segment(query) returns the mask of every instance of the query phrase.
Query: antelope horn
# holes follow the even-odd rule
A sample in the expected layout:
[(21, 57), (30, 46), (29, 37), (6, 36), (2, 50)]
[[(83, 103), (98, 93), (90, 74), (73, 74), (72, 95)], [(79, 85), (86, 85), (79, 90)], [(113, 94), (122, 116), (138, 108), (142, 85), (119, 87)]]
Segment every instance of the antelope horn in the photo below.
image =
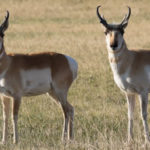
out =
[(4, 32), (8, 27), (9, 22), (8, 24), (9, 15), (9, 11), (7, 11), (7, 15), (5, 16), (5, 20), (3, 22), (0, 27), (0, 32), (4, 33)]
[(102, 18), (99, 12), (99, 8), (102, 6), (97, 6), (97, 15), (100, 20), (100, 24), (101, 22), (107, 29), (108, 27), (108, 26), (107, 22), (104, 18), (103, 16)]
[(130, 17), (131, 13), (131, 8), (128, 6), (127, 5), (128, 9), (128, 14), (126, 14), (120, 25), (124, 25), (122, 24), (127, 23)]

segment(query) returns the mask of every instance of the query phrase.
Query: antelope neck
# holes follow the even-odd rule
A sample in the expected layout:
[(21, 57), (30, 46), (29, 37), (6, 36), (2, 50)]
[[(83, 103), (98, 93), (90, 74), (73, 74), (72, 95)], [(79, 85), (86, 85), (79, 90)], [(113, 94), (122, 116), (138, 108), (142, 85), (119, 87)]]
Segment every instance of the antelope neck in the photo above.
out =
[[(125, 43), (123, 43), (120, 49), (116, 51), (112, 51), (108, 50), (109, 55), (109, 59), (111, 63), (119, 63), (119, 62), (121, 59), (123, 51), (125, 51), (125, 47), (126, 47)], [(120, 53), (120, 54), (119, 55), (119, 53)]]

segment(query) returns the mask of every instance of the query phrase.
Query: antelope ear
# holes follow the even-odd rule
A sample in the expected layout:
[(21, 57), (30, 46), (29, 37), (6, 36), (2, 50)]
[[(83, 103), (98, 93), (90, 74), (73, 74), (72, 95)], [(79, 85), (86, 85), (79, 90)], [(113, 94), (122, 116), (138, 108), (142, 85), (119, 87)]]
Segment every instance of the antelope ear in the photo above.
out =
[(106, 36), (109, 31), (105, 26), (104, 26), (102, 26), (103, 30), (103, 31), (105, 34)]
[(106, 26), (104, 26), (101, 22), (101, 27), (105, 33), (106, 29), (107, 30)]
[(125, 29), (127, 27), (128, 23), (128, 22), (129, 21), (125, 22), (122, 24), (122, 28)]

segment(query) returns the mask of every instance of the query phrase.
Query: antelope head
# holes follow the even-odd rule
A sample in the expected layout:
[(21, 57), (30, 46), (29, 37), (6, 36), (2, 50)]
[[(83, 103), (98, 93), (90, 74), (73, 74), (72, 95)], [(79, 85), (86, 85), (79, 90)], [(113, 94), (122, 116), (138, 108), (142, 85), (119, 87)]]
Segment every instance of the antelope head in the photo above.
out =
[(128, 14), (126, 14), (124, 18), (120, 24), (108, 24), (104, 17), (101, 16), (99, 12), (99, 8), (102, 6), (98, 6), (97, 9), (97, 15), (99, 19), (101, 24), (103, 25), (105, 30), (104, 31), (104, 32), (106, 36), (106, 40), (107, 48), (112, 51), (117, 51), (121, 49), (123, 45), (124, 41), (123, 35), (124, 33), (124, 29), (127, 27), (129, 18), (130, 18), (131, 13), (131, 9), (132, 8), (128, 7)]

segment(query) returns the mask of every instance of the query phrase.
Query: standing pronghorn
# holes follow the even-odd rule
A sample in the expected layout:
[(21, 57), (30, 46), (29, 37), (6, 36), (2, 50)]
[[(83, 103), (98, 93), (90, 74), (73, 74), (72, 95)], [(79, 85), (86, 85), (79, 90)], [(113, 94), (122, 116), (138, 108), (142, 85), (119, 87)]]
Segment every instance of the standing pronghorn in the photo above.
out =
[(99, 10), (100, 6), (98, 6), (97, 9), (97, 14), (100, 20), (100, 22), (105, 28), (106, 42), (108, 51), (108, 55), (110, 64), (113, 74), (115, 82), (120, 89), (125, 92), (128, 103), (128, 141), (130, 142), (133, 138), (133, 114), (135, 103), (135, 95), (138, 94), (139, 96), (141, 107), (141, 111), (143, 122), (145, 134), (145, 138), (146, 142), (150, 142), (149, 131), (147, 121), (147, 112), (148, 98), (148, 94), (150, 91), (150, 52), (148, 51), (144, 51), (140, 50), (138, 51), (128, 50), (127, 46), (123, 37), (124, 31), (128, 24), (128, 21), (130, 17), (131, 11), (130, 7), (128, 7), (129, 12), (128, 13), (120, 24), (108, 24), (106, 20), (99, 14)]
[(76, 77), (78, 68), (77, 64), (75, 60), (68, 56), (56, 53), (46, 53), (26, 55), (20, 54), (6, 54), (4, 46), (4, 33), (8, 26), (9, 12), (7, 12), (7, 15), (4, 21), (0, 27), (0, 91), (2, 100), (3, 108), (3, 117), (4, 121), (2, 142), (5, 143), (7, 139), (7, 134), (8, 120), (10, 100), (12, 97), (13, 101), (12, 109), (13, 131), (14, 135), (13, 142), (17, 143), (18, 139), (17, 126), (18, 114), (19, 108), (21, 101), (22, 96), (30, 96), (39, 95), (45, 93), (49, 93), (61, 106), (63, 111), (64, 117), (64, 125), (63, 138), (66, 139), (68, 138), (71, 139), (73, 138), (73, 128), (74, 110), (67, 100), (67, 95), (69, 88)]

